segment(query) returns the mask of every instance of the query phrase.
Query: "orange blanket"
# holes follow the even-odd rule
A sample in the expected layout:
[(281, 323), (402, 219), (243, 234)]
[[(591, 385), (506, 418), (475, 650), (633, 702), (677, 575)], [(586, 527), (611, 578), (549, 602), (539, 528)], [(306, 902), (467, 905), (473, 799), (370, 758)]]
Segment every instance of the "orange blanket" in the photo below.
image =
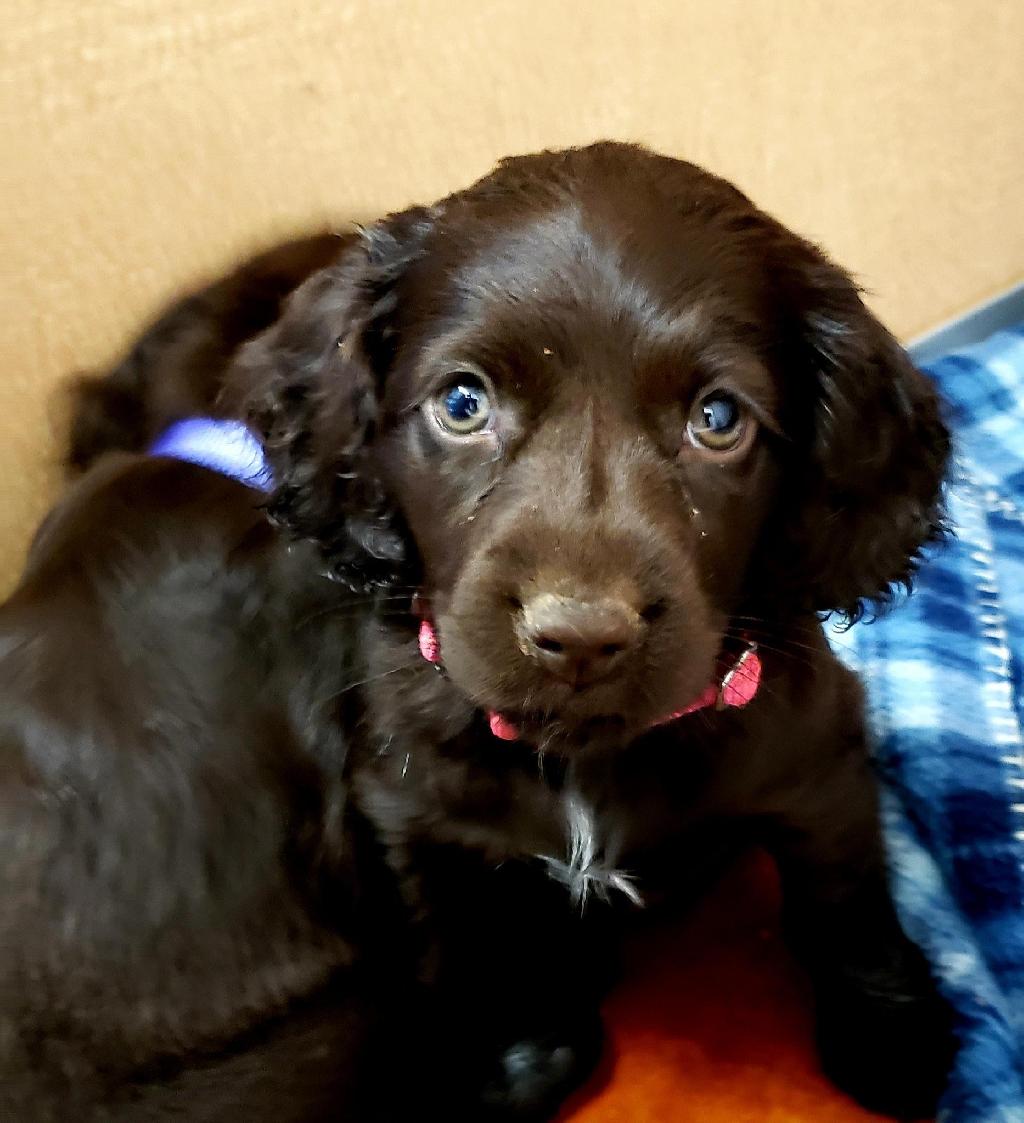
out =
[(609, 1047), (603, 1068), (563, 1114), (560, 1123), (867, 1123), (884, 1118), (864, 1110), (833, 1087), (819, 1071), (813, 1044), (809, 993), (780, 936), (777, 879), (768, 859), (753, 859), (733, 872), (686, 921), (638, 936), (629, 948), (626, 978), (606, 1004)]

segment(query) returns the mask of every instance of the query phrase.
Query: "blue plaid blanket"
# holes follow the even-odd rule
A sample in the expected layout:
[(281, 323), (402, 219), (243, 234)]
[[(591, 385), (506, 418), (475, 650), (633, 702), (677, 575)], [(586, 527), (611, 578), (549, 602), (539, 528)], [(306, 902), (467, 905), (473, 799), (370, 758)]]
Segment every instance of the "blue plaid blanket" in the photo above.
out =
[(932, 363), (927, 369), (946, 399), (957, 446), (957, 462), (947, 495), (956, 538), (934, 552), (906, 603), (890, 615), (830, 636), (839, 652), (866, 682), (875, 754), (883, 780), (885, 824), (896, 900), (906, 930), (925, 950), (956, 1013), (961, 1047), (938, 1118), (945, 1123), (1024, 1123), (1024, 625), (1024, 329), (1024, 325)]

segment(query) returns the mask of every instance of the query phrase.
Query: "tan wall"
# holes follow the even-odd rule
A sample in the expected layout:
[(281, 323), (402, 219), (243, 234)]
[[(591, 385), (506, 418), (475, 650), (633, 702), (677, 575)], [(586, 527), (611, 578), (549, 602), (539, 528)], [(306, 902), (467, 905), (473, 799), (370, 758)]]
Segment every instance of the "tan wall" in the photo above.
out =
[(902, 334), (912, 334), (1024, 276), (1024, 4), (1019, 0), (578, 0), (0, 0), (0, 210), (7, 281), (0, 310), (0, 588), (7, 583), (33, 524), (56, 486), (51, 389), (68, 369), (104, 363), (168, 294), (255, 244), (317, 222), (365, 216), (438, 195), (478, 175), (502, 154), (608, 136), (639, 139), (714, 167), (798, 229), (822, 241), (872, 289), (876, 306)]

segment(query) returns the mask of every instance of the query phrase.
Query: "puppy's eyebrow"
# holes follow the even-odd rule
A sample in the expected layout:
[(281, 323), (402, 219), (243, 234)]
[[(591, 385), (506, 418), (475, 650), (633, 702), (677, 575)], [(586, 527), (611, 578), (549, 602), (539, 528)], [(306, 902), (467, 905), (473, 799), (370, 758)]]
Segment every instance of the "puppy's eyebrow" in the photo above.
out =
[(744, 402), (764, 428), (780, 437), (785, 435), (776, 415), (778, 391), (766, 365), (759, 356), (760, 326), (742, 321), (731, 308), (711, 299), (699, 299), (681, 309), (655, 311), (647, 316), (634, 348), (637, 360), (676, 364), (689, 377), (684, 389), (693, 393), (718, 386), (727, 388)]
[(701, 298), (684, 308), (669, 311), (653, 308), (645, 315), (635, 343), (637, 358), (662, 355), (687, 356), (693, 364), (703, 369), (725, 372), (732, 368), (752, 367), (762, 369), (757, 344), (760, 333), (758, 325), (747, 322), (719, 302)]
[(694, 343), (710, 338), (713, 334), (712, 326), (717, 320), (717, 310), (707, 298), (699, 298), (683, 307), (666, 308), (650, 297), (643, 304), (643, 328), (653, 341), (666, 344)]
[(692, 367), (698, 374), (692, 385), (693, 393), (701, 396), (716, 389), (727, 390), (746, 405), (762, 427), (779, 437), (784, 437), (785, 433), (777, 416), (778, 391), (766, 367), (754, 356), (744, 349), (725, 345), (717, 349), (711, 349), (696, 357)]
[(748, 392), (742, 384), (737, 384), (730, 379), (729, 388), (735, 391), (736, 395), (749, 409), (761, 426), (777, 437), (785, 439), (787, 436), (780, 422), (773, 412), (773, 408), (755, 393)]
[(643, 333), (652, 345), (702, 352), (732, 348), (739, 354), (748, 354), (746, 347), (753, 349), (763, 330), (763, 326), (739, 316), (729, 302), (710, 296), (701, 296), (681, 307), (665, 308), (653, 300), (646, 303), (642, 320)]

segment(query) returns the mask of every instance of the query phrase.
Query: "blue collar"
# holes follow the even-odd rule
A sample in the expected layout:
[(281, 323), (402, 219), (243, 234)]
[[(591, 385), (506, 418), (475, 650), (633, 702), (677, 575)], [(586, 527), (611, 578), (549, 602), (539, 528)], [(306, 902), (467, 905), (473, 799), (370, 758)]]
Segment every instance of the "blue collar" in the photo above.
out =
[(220, 473), (255, 489), (266, 492), (274, 485), (262, 444), (245, 424), (236, 420), (195, 417), (173, 423), (156, 438), (148, 450), (150, 455), (172, 458), (192, 463)]

